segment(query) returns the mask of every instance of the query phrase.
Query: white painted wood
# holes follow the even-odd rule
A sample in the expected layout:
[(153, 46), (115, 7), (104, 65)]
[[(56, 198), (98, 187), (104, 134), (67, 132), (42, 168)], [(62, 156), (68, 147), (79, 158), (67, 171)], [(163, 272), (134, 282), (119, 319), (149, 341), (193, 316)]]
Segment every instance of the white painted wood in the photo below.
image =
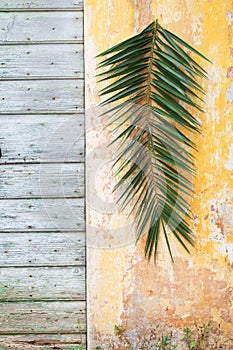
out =
[[(1, 303), (0, 318), (0, 334), (11, 334), (18, 333), (16, 334), (31, 333), (57, 333), (55, 334), (64, 333), (74, 333), (83, 332), (85, 329), (85, 302), (77, 301), (58, 302), (23, 302), (19, 303), (15, 302), (7, 303)], [(77, 323), (79, 323), (79, 327), (77, 327)]]
[[(19, 268), (10, 267), (0, 269), (0, 302), (3, 301), (21, 299), (54, 300), (58, 299), (67, 300), (85, 300), (85, 271), (84, 267), (57, 267)], [(70, 250), (64, 246), (64, 249), (68, 255)]]
[(0, 138), (0, 146), (2, 150), (2, 157), (0, 160), (0, 164), (20, 162), (22, 163), (29, 162), (72, 162), (79, 162), (84, 160), (84, 118), (80, 113), (75, 115), (20, 115), (14, 116), (0, 115), (0, 122), (1, 127)]
[(56, 8), (67, 10), (65, 9), (73, 8), (79, 10), (83, 8), (83, 1), (81, 0), (33, 0), (35, 1), (27, 0), (1, 0), (0, 7), (2, 9), (31, 9), (31, 10), (39, 8), (40, 9), (44, 8), (53, 9), (58, 9)]
[(83, 110), (83, 82), (79, 80), (74, 81), (64, 80), (44, 80), (40, 81), (2, 81), (0, 85), (0, 114), (9, 113), (18, 113), (18, 114), (26, 112), (34, 113), (41, 112), (46, 113), (47, 111), (56, 113), (57, 112), (79, 112)]
[(84, 164), (67, 164), (57, 163), (55, 164), (44, 164), (6, 165), (0, 165), (0, 198), (25, 198), (52, 197), (56, 198), (61, 197), (84, 197)]
[(26, 229), (36, 229), (39, 231), (50, 229), (57, 229), (61, 230), (65, 229), (83, 231), (84, 229), (84, 203), (83, 199), (34, 199), (30, 200), (0, 200), (0, 231), (16, 230), (23, 231)]
[(47, 266), (58, 266), (85, 265), (85, 232), (28, 232), (19, 233), (15, 232), (16, 233), (0, 233), (0, 267)]
[(10, 79), (30, 78), (35, 77), (39, 78), (44, 77), (60, 77), (83, 78), (83, 48), (82, 44), (58, 45), (33, 45), (3, 46), (1, 47), (0, 62), (0, 79)]
[[(1, 127), (0, 144), (3, 155), (0, 161), (0, 308), (0, 346), (24, 350), (36, 348), (44, 350), (47, 345), (62, 347), (66, 345), (85, 343), (85, 322), (85, 303), (80, 301), (85, 299), (85, 268), (84, 199), (84, 166), (78, 162), (84, 162), (84, 116), (76, 113), (83, 112), (83, 48), (81, 44), (83, 40), (83, 0), (0, 0), (0, 43), (1, 47), (0, 62), (0, 123)], [(77, 329), (77, 318), (79, 325)]]
[(82, 41), (83, 35), (83, 12), (35, 12), (0, 12), (0, 43), (17, 42), (17, 43), (24, 42), (28, 42), (65, 41)]

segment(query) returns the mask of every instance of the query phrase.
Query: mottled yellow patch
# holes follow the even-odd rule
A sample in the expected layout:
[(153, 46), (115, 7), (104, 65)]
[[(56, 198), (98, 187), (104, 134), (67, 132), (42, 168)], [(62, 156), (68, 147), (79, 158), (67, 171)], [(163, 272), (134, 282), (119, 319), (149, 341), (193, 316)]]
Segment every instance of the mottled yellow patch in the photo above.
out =
[[(233, 282), (233, 161), (232, 157), (233, 133), (232, 103), (233, 95), (233, 82), (228, 73), (233, 64), (232, 56), (233, 40), (233, 9), (231, 0), (148, 0), (144, 2), (139, 0), (85, 0), (86, 102), (87, 107), (96, 106), (99, 102), (97, 81), (94, 77), (95, 55), (114, 44), (134, 34), (153, 18), (158, 18), (161, 24), (181, 37), (195, 47), (211, 60), (213, 64), (204, 63), (209, 75), (209, 80), (203, 83), (207, 93), (205, 99), (205, 113), (200, 113), (198, 117), (202, 123), (202, 134), (195, 139), (199, 151), (196, 155), (196, 165), (198, 174), (195, 181), (195, 194), (191, 206), (194, 217), (193, 229), (196, 236), (196, 246), (189, 257), (174, 241), (172, 244), (175, 262), (172, 266), (167, 252), (161, 243), (157, 267), (152, 263), (148, 264), (143, 258), (143, 241), (135, 249), (134, 243), (118, 249), (104, 249), (88, 248), (89, 341), (93, 343), (97, 335), (113, 334), (114, 324), (122, 323), (132, 330), (140, 325), (147, 327), (158, 319), (163, 319), (178, 328), (198, 322), (205, 322), (212, 319), (221, 324), (227, 336), (232, 336), (233, 322), (233, 298), (232, 294)], [(87, 138), (87, 145), (96, 145), (96, 138)], [(115, 228), (121, 227), (115, 215), (113, 220)], [(101, 221), (109, 220), (103, 215)], [(99, 226), (101, 230), (102, 221)]]

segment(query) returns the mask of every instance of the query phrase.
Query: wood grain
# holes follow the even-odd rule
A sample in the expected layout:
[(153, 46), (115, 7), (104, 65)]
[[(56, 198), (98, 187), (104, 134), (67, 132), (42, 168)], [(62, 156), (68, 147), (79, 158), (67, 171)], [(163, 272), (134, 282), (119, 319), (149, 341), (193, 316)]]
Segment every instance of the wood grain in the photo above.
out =
[(34, 45), (2, 46), (1, 49), (0, 72), (0, 79), (14, 79), (37, 78), (37, 79), (53, 77), (64, 78), (83, 78), (83, 44), (76, 44), (64, 45), (58, 44), (56, 45)]
[(2, 164), (0, 168), (0, 198), (38, 198), (42, 196), (47, 198), (72, 197), (76, 198), (84, 196), (84, 164), (71, 164), (55, 163), (53, 164), (35, 164), (13, 165), (6, 165)]
[[(19, 303), (15, 302), (11, 302), (1, 303), (0, 320), (0, 334), (13, 334), (36, 333), (42, 333), (47, 334), (51, 333), (55, 334), (66, 333), (64, 334), (83, 332), (85, 331), (85, 302), (78, 301), (60, 302), (37, 302), (34, 301), (30, 302), (23, 302)], [(79, 325), (77, 328), (77, 322)]]
[(0, 200), (0, 231), (8, 231), (16, 229), (20, 231), (27, 229), (36, 229), (39, 231), (50, 229), (56, 229), (61, 230), (66, 229), (84, 231), (84, 203), (83, 199), (42, 199), (22, 200), (18, 200)]
[(53, 349), (55, 346), (61, 349), (67, 349), (68, 346), (74, 346), (78, 347), (79, 343), (80, 344), (86, 345), (86, 335), (82, 333), (77, 334), (32, 334), (10, 335), (0, 335), (0, 349), (3, 350), (7, 349), (22, 350), (38, 350)]
[(70, 8), (81, 10), (83, 7), (83, 1), (81, 0), (38, 0), (34, 1), (24, 0), (1, 0), (0, 9), (27, 9), (31, 10), (39, 8), (40, 9), (57, 9), (57, 8), (66, 10)]
[(57, 112), (71, 112), (71, 113), (83, 111), (83, 82), (78, 80), (74, 81), (64, 80), (47, 80), (43, 81), (2, 81), (0, 85), (0, 114), (10, 113), (17, 114), (27, 112), (34, 113), (41, 112), (45, 113), (48, 111), (56, 113)]
[[(0, 302), (11, 300), (31, 299), (42, 300), (85, 300), (85, 271), (84, 267), (35, 267), (33, 268), (29, 267), (21, 268), (10, 267), (8, 268), (2, 268), (0, 272)], [(64, 249), (68, 255), (70, 250), (64, 246)]]
[(0, 144), (2, 151), (2, 157), (0, 160), (0, 164), (6, 163), (45, 162), (83, 162), (84, 158), (84, 120), (83, 115), (78, 114), (74, 115), (26, 115), (8, 116), (4, 115), (0, 116), (1, 133), (0, 136)]
[(82, 12), (32, 12), (0, 12), (0, 19), (1, 23), (0, 30), (0, 43), (18, 42), (16, 43), (27, 42), (66, 41), (83, 41), (83, 16)]
[(29, 334), (15, 336), (9, 335), (0, 335), (0, 349), (3, 350), (11, 349), (18, 350), (39, 350), (60, 349), (58, 350), (65, 349), (74, 349), (78, 350), (80, 345), (82, 344), (84, 349), (86, 349), (86, 335), (82, 333), (80, 334), (60, 334), (56, 335), (50, 334), (49, 335), (37, 334), (33, 335)]
[(84, 116), (78, 113), (83, 112), (83, 12), (83, 0), (66, 0), (1, 0), (0, 5), (0, 41), (1, 49), (0, 72), (0, 123), (1, 127), (0, 144), (3, 155), (0, 161), (0, 296), (1, 303), (0, 314), (0, 349), (44, 349), (49, 346), (62, 348), (69, 345), (85, 343), (85, 298), (85, 285), (84, 180)]
[(68, 266), (85, 265), (85, 232), (17, 232), (12, 233), (0, 233), (0, 267), (45, 266)]

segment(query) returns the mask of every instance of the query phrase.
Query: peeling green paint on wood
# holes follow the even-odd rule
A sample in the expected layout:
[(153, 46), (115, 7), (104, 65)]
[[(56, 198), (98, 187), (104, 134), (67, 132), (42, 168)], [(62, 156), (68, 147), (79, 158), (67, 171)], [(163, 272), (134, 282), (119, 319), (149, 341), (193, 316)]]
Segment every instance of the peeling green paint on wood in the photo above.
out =
[(83, 12), (83, 2), (79, 0), (52, 0), (24, 1), (2, 0), (0, 6), (0, 44), (2, 48), (2, 69), (0, 75), (0, 121), (1, 127), (0, 144), (3, 155), (1, 159), (0, 182), (0, 295), (1, 302), (0, 313), (0, 349), (44, 350), (56, 346), (62, 349), (80, 344), (85, 344), (85, 277), (84, 192), (84, 123), (83, 108)]

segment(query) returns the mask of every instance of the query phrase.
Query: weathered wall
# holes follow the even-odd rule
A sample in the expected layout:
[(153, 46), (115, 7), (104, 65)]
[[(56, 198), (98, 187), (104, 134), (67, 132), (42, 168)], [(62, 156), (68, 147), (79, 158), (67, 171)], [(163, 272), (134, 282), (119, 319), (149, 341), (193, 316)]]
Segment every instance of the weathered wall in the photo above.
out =
[[(136, 247), (122, 221), (117, 215), (108, 213), (88, 205), (89, 221), (89, 235), (91, 242), (88, 248), (88, 298), (89, 302), (88, 313), (90, 350), (94, 348), (95, 341), (99, 339), (106, 344), (113, 335), (114, 325), (122, 325), (127, 329), (134, 331), (135, 337), (141, 328), (145, 330), (163, 321), (177, 329), (197, 323), (202, 323), (212, 319), (221, 325), (226, 337), (233, 346), (233, 176), (233, 142), (232, 129), (233, 125), (232, 112), (233, 90), (233, 31), (232, 27), (233, 17), (232, 0), (102, 0), (85, 0), (85, 34), (88, 39), (86, 45), (86, 104), (90, 130), (87, 134), (87, 154), (109, 139), (108, 133), (97, 126), (96, 107), (99, 101), (97, 80), (94, 76), (96, 62), (93, 57), (101, 51), (134, 34), (155, 17), (165, 26), (179, 35), (212, 60), (213, 65), (205, 64), (211, 78), (204, 85), (207, 92), (206, 99), (206, 113), (199, 116), (202, 122), (202, 135), (196, 138), (199, 151), (197, 155), (197, 169), (198, 175), (195, 182), (195, 195), (191, 204), (194, 217), (193, 231), (198, 239), (190, 257), (174, 243), (175, 264), (170, 263), (168, 254), (161, 244), (158, 265), (146, 262), (143, 256), (143, 241)], [(109, 190), (112, 180), (104, 180), (104, 170), (97, 185)], [(110, 192), (105, 191), (106, 198)], [(121, 238), (117, 240), (119, 232)]]

